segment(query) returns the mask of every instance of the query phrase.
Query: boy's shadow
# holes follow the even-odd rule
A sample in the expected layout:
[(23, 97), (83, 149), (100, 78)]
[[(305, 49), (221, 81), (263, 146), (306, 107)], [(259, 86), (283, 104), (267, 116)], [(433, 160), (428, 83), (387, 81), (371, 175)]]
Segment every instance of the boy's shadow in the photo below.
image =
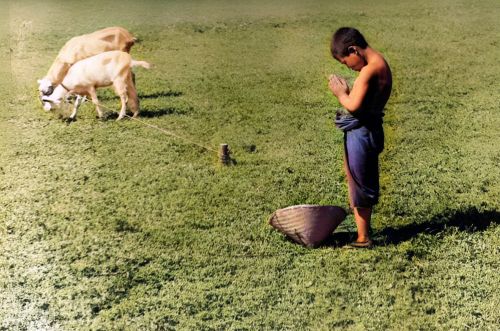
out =
[[(488, 228), (491, 224), (500, 224), (500, 212), (496, 211), (480, 211), (475, 207), (471, 207), (463, 211), (456, 211), (452, 213), (447, 213), (435, 216), (427, 222), (419, 223), (413, 223), (396, 228), (388, 227), (373, 233), (373, 236), (376, 246), (382, 246), (395, 245), (409, 240), (422, 233), (436, 235), (448, 228), (456, 228), (460, 231), (470, 232), (470, 233), (483, 231)], [(356, 238), (356, 234), (351, 232), (334, 232), (322, 246), (339, 247), (346, 245)]]

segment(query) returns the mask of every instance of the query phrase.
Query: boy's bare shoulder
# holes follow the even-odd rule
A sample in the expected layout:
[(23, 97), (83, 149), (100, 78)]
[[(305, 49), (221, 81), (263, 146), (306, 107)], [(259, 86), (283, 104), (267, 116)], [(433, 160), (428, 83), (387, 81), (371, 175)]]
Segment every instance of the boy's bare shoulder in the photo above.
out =
[(366, 65), (361, 69), (360, 74), (359, 76), (363, 76), (369, 79), (370, 78), (374, 76), (377, 76), (378, 74), (382, 69), (381, 64), (377, 62), (371, 62)]
[(377, 57), (375, 61), (373, 61), (365, 66), (367, 73), (370, 76), (380, 76), (378, 75), (386, 76), (390, 71), (389, 65), (388, 64), (382, 56), (381, 55)]
[(384, 58), (381, 54), (378, 54), (378, 55), (373, 63), (374, 67), (378, 69), (379, 70), (386, 70), (389, 68), (388, 64)]

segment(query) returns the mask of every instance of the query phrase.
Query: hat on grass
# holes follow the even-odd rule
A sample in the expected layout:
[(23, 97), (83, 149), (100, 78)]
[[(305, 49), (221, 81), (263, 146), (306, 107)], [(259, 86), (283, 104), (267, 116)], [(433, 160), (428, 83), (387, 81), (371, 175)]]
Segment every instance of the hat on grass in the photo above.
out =
[(328, 237), (346, 217), (347, 213), (343, 208), (336, 206), (302, 205), (297, 205), (281, 209), (274, 212), (269, 219), (269, 224), (273, 227), (287, 236), (294, 241), (307, 247), (316, 247)]

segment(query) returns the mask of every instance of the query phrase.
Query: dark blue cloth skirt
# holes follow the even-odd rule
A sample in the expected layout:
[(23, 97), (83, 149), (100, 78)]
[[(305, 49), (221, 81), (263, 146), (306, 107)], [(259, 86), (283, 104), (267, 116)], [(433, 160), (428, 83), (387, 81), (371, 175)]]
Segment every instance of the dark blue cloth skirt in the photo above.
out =
[(379, 169), (378, 156), (384, 147), (384, 135), (381, 121), (373, 121), (373, 123), (366, 123), (349, 114), (343, 113), (337, 113), (335, 121), (335, 125), (344, 132), (344, 146), (345, 158), (344, 158), (348, 184), (350, 205), (353, 208), (359, 207), (364, 208), (370, 208), (378, 203), (379, 193)]

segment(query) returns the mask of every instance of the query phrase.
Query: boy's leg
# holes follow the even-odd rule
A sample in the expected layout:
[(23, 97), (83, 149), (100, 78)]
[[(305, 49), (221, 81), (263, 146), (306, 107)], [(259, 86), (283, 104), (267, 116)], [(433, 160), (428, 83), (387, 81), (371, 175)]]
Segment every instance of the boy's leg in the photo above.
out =
[(370, 233), (370, 225), (372, 209), (370, 208), (363, 208), (357, 207), (353, 208), (354, 212), (354, 217), (357, 228), (358, 236), (356, 242), (366, 242), (371, 239), (369, 237)]

